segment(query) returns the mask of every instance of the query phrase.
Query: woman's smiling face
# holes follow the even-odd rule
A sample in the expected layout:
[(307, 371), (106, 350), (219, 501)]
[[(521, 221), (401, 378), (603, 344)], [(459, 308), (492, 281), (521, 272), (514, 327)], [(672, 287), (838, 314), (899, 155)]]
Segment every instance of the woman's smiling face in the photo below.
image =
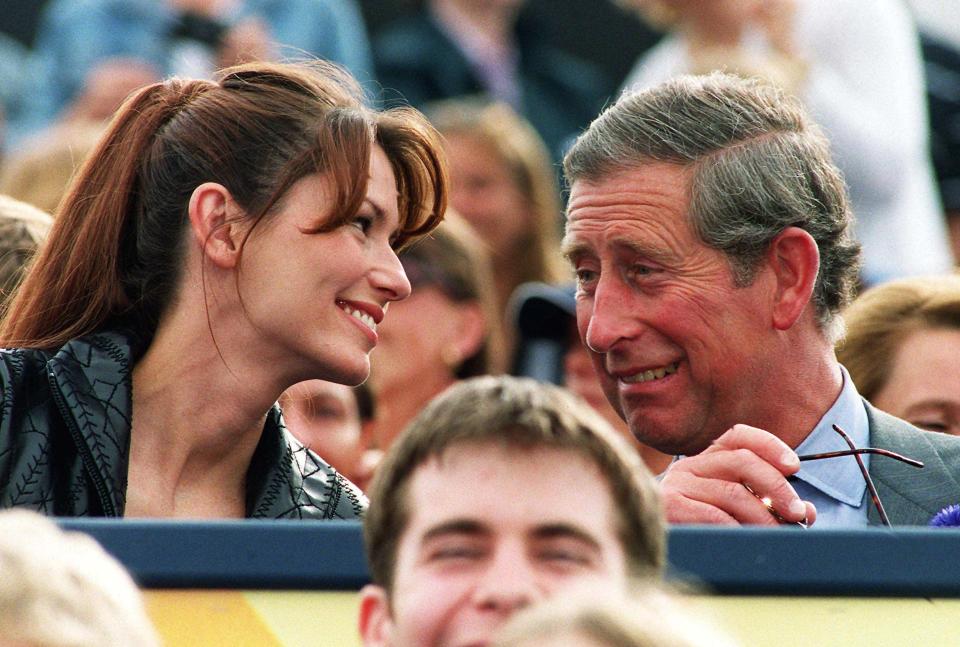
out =
[(377, 325), (384, 318), (387, 303), (408, 297), (411, 288), (392, 244), (399, 227), (398, 195), (395, 175), (384, 151), (376, 145), (371, 154), (370, 177), (364, 202), (354, 218), (330, 232), (308, 233), (330, 215), (331, 191), (326, 177), (314, 174), (300, 179), (283, 197), (276, 214), (252, 234), (245, 248), (239, 283), (247, 316), (264, 342), (265, 361), (289, 362), (289, 374), (295, 381), (316, 378), (353, 385), (362, 382), (369, 373), (369, 353), (378, 342)]

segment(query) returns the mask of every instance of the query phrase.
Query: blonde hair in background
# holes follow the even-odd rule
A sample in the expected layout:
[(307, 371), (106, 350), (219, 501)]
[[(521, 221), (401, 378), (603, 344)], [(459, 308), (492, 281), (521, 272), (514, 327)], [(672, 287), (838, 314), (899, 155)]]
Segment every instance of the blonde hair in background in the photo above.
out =
[(77, 123), (63, 126), (37, 136), (20, 149), (4, 159), (0, 174), (0, 192), (34, 205), (50, 214), (54, 214), (72, 178), (82, 163), (92, 151), (106, 129), (104, 124), (93, 124)]
[(62, 531), (51, 521), (34, 512), (12, 509), (0, 513), (0, 643), (26, 644), (37, 647), (152, 647), (161, 645), (144, 609), (141, 593), (123, 567), (91, 538), (81, 533)]
[(917, 277), (888, 282), (869, 289), (857, 297), (842, 313), (847, 333), (836, 345), (838, 359), (847, 369), (860, 394), (869, 401), (883, 388), (899, 346), (908, 335), (918, 330), (937, 328), (960, 329), (960, 275)]
[(526, 198), (530, 206), (530, 232), (524, 248), (529, 251), (515, 260), (521, 267), (521, 282), (539, 281), (555, 284), (569, 279), (569, 272), (559, 252), (560, 229), (562, 220), (562, 209), (556, 175), (547, 148), (531, 124), (506, 104), (471, 97), (437, 102), (427, 108), (430, 120), (442, 135), (461, 134), (475, 137), (492, 148), (509, 170), (514, 182)]
[(5, 195), (0, 194), (0, 310), (20, 283), (32, 258), (49, 231), (53, 221), (48, 214), (34, 206)]
[(601, 591), (581, 592), (577, 595), (557, 597), (518, 613), (507, 624), (494, 642), (493, 647), (528, 647), (552, 644), (554, 640), (563, 637), (580, 639), (576, 644), (600, 647), (733, 647), (738, 644), (719, 627), (703, 616), (702, 609), (689, 607), (679, 595), (652, 584), (643, 584), (630, 597), (612, 597)]

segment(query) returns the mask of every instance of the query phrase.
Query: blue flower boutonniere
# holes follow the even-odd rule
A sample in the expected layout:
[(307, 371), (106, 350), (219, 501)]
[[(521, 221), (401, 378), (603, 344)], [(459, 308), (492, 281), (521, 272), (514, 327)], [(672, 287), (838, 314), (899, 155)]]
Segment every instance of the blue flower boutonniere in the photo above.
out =
[(960, 527), (960, 504), (953, 504), (944, 508), (939, 512), (930, 520), (929, 525), (933, 527)]

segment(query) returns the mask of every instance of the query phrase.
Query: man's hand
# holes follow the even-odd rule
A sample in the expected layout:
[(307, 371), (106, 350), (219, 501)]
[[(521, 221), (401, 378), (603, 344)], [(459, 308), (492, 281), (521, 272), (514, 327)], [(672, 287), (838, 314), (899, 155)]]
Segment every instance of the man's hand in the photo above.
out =
[(700, 454), (681, 459), (670, 466), (661, 482), (667, 520), (674, 524), (710, 524), (733, 525), (741, 524), (774, 525), (781, 523), (771, 512), (761, 498), (766, 498), (775, 511), (786, 521), (812, 524), (816, 517), (816, 510), (812, 503), (801, 500), (785, 478), (799, 471), (800, 463), (795, 452), (780, 439), (766, 431), (745, 425), (735, 425)]

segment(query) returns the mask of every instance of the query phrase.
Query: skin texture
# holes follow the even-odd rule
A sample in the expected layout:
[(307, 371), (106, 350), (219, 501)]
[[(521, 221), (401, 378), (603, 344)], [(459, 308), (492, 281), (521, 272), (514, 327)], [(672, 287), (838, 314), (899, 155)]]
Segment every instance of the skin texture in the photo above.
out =
[(896, 353), (885, 384), (872, 399), (874, 405), (921, 428), (960, 436), (960, 330), (944, 328), (915, 330), (903, 340)]
[[(453, 446), (438, 458), (432, 458), (415, 470), (406, 500), (431, 502), (430, 506), (414, 506), (398, 549), (394, 590), (389, 597), (380, 587), (369, 585), (361, 592), (360, 632), (367, 647), (459, 647), (487, 645), (498, 628), (518, 610), (560, 592), (602, 585), (605, 590), (627, 591), (626, 557), (615, 530), (613, 503), (606, 480), (593, 463), (572, 451), (549, 448), (526, 450), (495, 445), (470, 443)], [(580, 474), (576, 488), (570, 486), (569, 473)]]
[[(652, 163), (593, 182), (577, 181), (572, 185), (564, 249), (578, 276), (577, 315), (580, 336), (588, 349), (607, 398), (619, 410), (638, 440), (663, 452), (689, 455), (671, 466), (661, 483), (668, 520), (673, 523), (777, 523), (763, 505), (742, 483), (771, 498), (776, 509), (790, 521), (816, 518), (813, 506), (802, 502), (784, 478), (800, 469), (792, 448), (799, 444), (840, 392), (839, 371), (829, 343), (821, 337), (809, 305), (819, 260), (816, 244), (806, 232), (791, 226), (774, 239), (750, 286), (737, 287), (725, 256), (697, 239), (687, 222), (688, 176), (683, 167)], [(637, 375), (668, 368), (661, 379), (637, 382)]]

